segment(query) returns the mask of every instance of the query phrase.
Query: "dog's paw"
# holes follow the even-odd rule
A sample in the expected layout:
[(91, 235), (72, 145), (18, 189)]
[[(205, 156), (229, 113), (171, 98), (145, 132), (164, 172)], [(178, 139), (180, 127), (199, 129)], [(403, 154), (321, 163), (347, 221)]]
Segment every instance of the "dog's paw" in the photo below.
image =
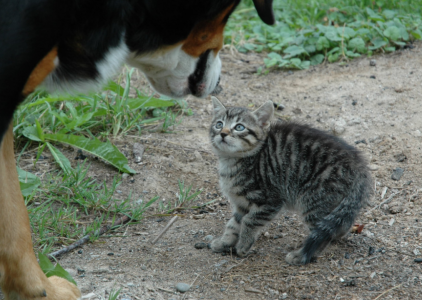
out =
[(77, 300), (81, 299), (81, 294), (79, 290), (74, 284), (70, 282), (65, 279), (55, 276), (53, 276), (48, 278), (51, 284), (51, 289), (47, 290), (46, 300)]

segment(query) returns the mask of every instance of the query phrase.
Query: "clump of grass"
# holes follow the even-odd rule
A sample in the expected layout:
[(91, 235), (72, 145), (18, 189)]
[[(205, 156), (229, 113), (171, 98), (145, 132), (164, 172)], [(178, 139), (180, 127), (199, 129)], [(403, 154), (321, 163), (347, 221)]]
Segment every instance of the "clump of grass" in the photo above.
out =
[(176, 211), (192, 208), (193, 203), (198, 197), (202, 191), (198, 190), (192, 193), (191, 194), (192, 186), (185, 186), (183, 181), (178, 181), (179, 191), (176, 195), (176, 199), (173, 203), (169, 202), (165, 203), (166, 202), (159, 202), (159, 211), (163, 214), (169, 214)]
[(277, 23), (273, 26), (268, 26), (262, 23), (257, 16), (252, 1), (244, 1), (234, 13), (228, 23), (225, 33), (225, 43), (234, 45), (241, 52), (253, 51), (258, 52), (270, 52), (264, 62), (267, 69), (276, 68), (288, 68), (305, 69), (312, 65), (316, 65), (325, 61), (332, 62), (347, 60), (364, 55), (372, 55), (378, 52), (391, 52), (406, 47), (415, 40), (422, 39), (422, 32), (420, 28), (422, 24), (422, 0), (405, 1), (395, 0), (381, 0), (377, 1), (367, 0), (297, 0), (274, 0), (274, 7), (275, 16)]
[(131, 216), (133, 223), (141, 220), (146, 209), (159, 198), (155, 197), (143, 204), (134, 205), (130, 195), (124, 199), (119, 199), (115, 197), (120, 181), (116, 176), (109, 185), (104, 181), (99, 181), (87, 175), (89, 167), (81, 163), (69, 175), (62, 177), (63, 173), (53, 174), (43, 182), (42, 186), (26, 198), (31, 226), (36, 234), (34, 244), (43, 253), (48, 253), (59, 245), (68, 245), (88, 234), (92, 235), (92, 241), (99, 237), (93, 234), (105, 223), (110, 222), (120, 216), (127, 215)]
[(88, 234), (92, 236), (91, 241), (99, 237), (94, 233), (105, 224), (123, 216), (131, 216), (131, 224), (142, 220), (148, 207), (158, 200), (158, 196), (143, 203), (133, 203), (130, 195), (124, 199), (119, 199), (116, 193), (121, 179), (118, 175), (109, 182), (99, 180), (88, 176), (89, 166), (85, 163), (73, 165), (55, 144), (63, 143), (88, 153), (115, 167), (119, 172), (136, 173), (128, 165), (127, 158), (108, 140), (130, 134), (140, 134), (153, 126), (161, 132), (170, 132), (180, 121), (180, 116), (192, 114), (185, 101), (166, 98), (155, 98), (129, 86), (133, 70), (127, 73), (123, 88), (119, 83), (109, 82), (103, 92), (92, 95), (84, 95), (60, 97), (54, 97), (42, 92), (37, 92), (30, 96), (16, 112), (14, 120), (14, 130), (17, 143), (22, 149), (17, 161), (29, 150), (36, 153), (35, 165), (45, 151), (49, 151), (58, 166), (58, 170), (49, 170), (43, 177), (42, 181), (37, 176), (19, 168), (18, 172), (22, 191), (28, 208), (31, 226), (35, 232), (34, 245), (43, 253), (48, 253), (60, 246), (70, 244)]

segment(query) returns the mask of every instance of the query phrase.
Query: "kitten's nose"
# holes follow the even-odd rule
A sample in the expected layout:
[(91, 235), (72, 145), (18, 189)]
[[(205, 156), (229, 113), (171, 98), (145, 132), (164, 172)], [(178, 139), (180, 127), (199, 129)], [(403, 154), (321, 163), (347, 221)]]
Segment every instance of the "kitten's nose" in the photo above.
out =
[(220, 134), (223, 140), (228, 134), (224, 132), (223, 132), (220, 133)]

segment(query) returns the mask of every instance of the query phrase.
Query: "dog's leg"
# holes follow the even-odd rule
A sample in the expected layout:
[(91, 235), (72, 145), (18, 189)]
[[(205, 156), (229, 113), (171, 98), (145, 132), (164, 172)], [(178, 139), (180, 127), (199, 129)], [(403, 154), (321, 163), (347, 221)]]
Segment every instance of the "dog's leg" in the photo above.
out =
[[(0, 146), (0, 286), (7, 299), (14, 300), (44, 299), (49, 300), (75, 300), (80, 298), (80, 293), (76, 286), (64, 279), (56, 277), (47, 278), (42, 271), (39, 266), (32, 247), (30, 225), (27, 211), (20, 188), (14, 155), (13, 142), (13, 128), (11, 124)], [(54, 67), (53, 61), (55, 56), (50, 52), (46, 59), (40, 62), (29, 79), (25, 88), (25, 93), (31, 92), (33, 88), (43, 80)]]

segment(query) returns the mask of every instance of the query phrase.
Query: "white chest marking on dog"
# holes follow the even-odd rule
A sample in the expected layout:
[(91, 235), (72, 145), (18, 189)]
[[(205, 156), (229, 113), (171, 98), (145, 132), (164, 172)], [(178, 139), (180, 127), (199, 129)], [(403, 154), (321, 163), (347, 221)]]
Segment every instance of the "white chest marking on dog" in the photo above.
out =
[[(119, 45), (113, 48), (109, 49), (104, 58), (96, 63), (96, 67), (99, 74), (96, 79), (83, 79), (85, 78), (68, 80), (59, 79), (57, 75), (54, 71), (44, 80), (42, 86), (52, 93), (87, 93), (95, 91), (101, 88), (110, 78), (118, 73), (121, 67), (126, 60), (129, 50), (123, 38), (122, 39)], [(60, 66), (60, 60), (58, 59), (54, 61), (56, 68)]]

